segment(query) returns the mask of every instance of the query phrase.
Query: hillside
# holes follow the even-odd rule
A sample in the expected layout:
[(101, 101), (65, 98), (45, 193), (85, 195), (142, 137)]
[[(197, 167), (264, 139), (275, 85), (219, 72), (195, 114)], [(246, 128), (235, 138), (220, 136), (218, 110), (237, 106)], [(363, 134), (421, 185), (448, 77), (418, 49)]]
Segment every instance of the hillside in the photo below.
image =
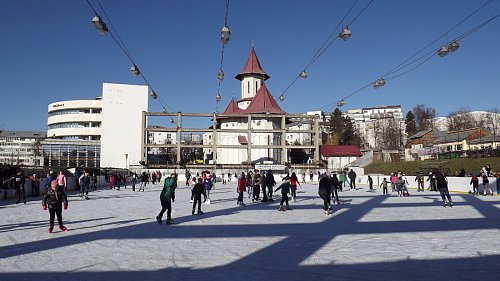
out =
[(435, 167), (440, 169), (451, 175), (453, 175), (455, 171), (459, 171), (463, 168), (468, 173), (474, 172), (477, 173), (488, 162), (494, 171), (500, 171), (500, 158), (462, 158), (447, 160), (435, 160), (417, 161), (401, 162), (379, 163), (373, 163), (365, 167), (365, 174), (374, 174), (372, 173), (389, 174), (395, 171), (401, 171), (406, 174), (413, 175), (420, 170), (426, 172)]

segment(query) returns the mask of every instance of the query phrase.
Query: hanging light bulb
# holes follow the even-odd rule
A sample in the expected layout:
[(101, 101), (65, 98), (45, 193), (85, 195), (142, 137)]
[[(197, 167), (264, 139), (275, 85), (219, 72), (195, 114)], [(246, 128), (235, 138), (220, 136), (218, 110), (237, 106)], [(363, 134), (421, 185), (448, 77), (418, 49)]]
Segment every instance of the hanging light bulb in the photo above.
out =
[(307, 72), (304, 70), (300, 73), (299, 77), (302, 79), (306, 79), (308, 76)]
[(221, 100), (221, 97), (219, 93), (217, 93), (216, 97), (216, 101), (218, 104)]
[(218, 72), (217, 77), (219, 81), (222, 81), (224, 78), (224, 73), (221, 68)]
[(157, 99), (157, 95), (153, 89), (150, 94), (150, 95), (153, 99)]
[(457, 50), (460, 46), (458, 42), (454, 40), (455, 41), (453, 41), (448, 44), (448, 48), (449, 52), (453, 52)]
[(102, 35), (106, 35), (108, 31), (108, 29), (106, 25), (102, 20), (100, 16), (96, 14), (92, 19), (92, 23), (94, 24), (96, 28)]
[(385, 81), (383, 78), (381, 78), (377, 80), (373, 83), (373, 87), (376, 89), (378, 89), (380, 87), (384, 86), (386, 82)]
[(136, 76), (139, 76), (141, 74), (139, 69), (138, 68), (135, 64), (133, 64), (130, 69), (132, 73)]
[(285, 99), (284, 94), (282, 94), (279, 96), (279, 99), (282, 103)]
[(221, 40), (223, 44), (227, 44), (230, 38), (230, 31), (228, 26), (226, 25), (224, 25), (221, 31)]
[(339, 35), (339, 37), (345, 41), (346, 41), (351, 37), (352, 33), (348, 27), (345, 27)]
[(438, 51), (438, 55), (441, 57), (445, 57), (450, 52), (448, 48), (448, 46), (442, 46)]
[(343, 100), (341, 100), (337, 102), (337, 107), (341, 107), (345, 105), (345, 101)]

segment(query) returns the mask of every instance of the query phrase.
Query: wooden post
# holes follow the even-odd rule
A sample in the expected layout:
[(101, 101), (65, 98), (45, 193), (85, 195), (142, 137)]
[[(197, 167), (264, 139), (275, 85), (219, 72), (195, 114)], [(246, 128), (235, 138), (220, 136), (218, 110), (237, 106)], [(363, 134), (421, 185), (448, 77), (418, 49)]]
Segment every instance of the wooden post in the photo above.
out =
[(181, 134), (182, 118), (182, 114), (181, 112), (177, 112), (177, 120), (176, 124), (177, 128), (177, 144), (176, 159), (177, 169), (180, 169), (181, 155)]
[(320, 137), (319, 120), (319, 116), (315, 115), (314, 120), (314, 129), (315, 133), (314, 142), (315, 149), (314, 154), (314, 159), (315, 163), (318, 163), (320, 160), (319, 155)]
[(281, 164), (285, 165), (284, 164), (287, 162), (287, 158), (286, 139), (286, 120), (285, 115), (284, 113), (281, 117)]
[(251, 167), (252, 159), (252, 135), (251, 130), (252, 126), (251, 121), (252, 123), (252, 116), (250, 113), (247, 118), (247, 122), (248, 126), (247, 127), (247, 162)]

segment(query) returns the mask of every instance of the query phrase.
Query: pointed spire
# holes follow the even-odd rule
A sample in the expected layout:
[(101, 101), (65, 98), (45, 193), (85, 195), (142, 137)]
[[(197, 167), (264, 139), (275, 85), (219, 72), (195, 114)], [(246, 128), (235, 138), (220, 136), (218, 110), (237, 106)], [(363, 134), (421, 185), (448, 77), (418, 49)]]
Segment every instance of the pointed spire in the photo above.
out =
[(270, 76), (265, 73), (261, 66), (255, 51), (253, 47), (252, 48), (249, 57), (243, 69), (239, 74), (235, 76), (235, 78), (241, 81), (246, 76), (252, 74), (263, 76), (263, 79), (266, 80), (270, 78)]
[(234, 99), (235, 98), (232, 98), (228, 105), (223, 113), (224, 114), (231, 114), (240, 113), (241, 111), (241, 110), (238, 106)]
[(285, 113), (280, 107), (276, 101), (270, 93), (264, 82), (252, 101), (244, 112), (245, 113), (278, 113), (280, 114)]

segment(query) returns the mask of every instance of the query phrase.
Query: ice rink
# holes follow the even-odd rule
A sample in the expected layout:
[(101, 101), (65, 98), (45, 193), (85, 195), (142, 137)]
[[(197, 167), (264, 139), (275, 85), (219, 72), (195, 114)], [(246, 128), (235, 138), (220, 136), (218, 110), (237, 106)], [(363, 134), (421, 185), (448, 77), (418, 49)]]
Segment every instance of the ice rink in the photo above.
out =
[(467, 194), (451, 194), (456, 206), (444, 208), (438, 193), (411, 191), (411, 197), (383, 196), (380, 188), (371, 193), (366, 186), (360, 186), (357, 190), (340, 192), (341, 205), (334, 205), (334, 214), (327, 217), (321, 209), (322, 200), (317, 195), (318, 183), (308, 183), (299, 188), (297, 203), (290, 203), (293, 210), (278, 212), (280, 194), (276, 194), (274, 203), (252, 203), (246, 195), (244, 200), (247, 205), (242, 207), (236, 204), (236, 187), (234, 181), (225, 185), (218, 183), (212, 192), (210, 205), (203, 204), (204, 215), (191, 215), (190, 190), (180, 181), (173, 207), (174, 225), (158, 224), (155, 219), (161, 208), (159, 199), (160, 185), (149, 185), (144, 192), (133, 192), (130, 188), (119, 190), (102, 189), (90, 193), (90, 200), (85, 200), (74, 193), (69, 194), (69, 208), (62, 213), (68, 232), (60, 232), (56, 224), (55, 233), (47, 233), (49, 213), (42, 210), (40, 198), (31, 198), (27, 204), (14, 204), (13, 200), (0, 201), (0, 280), (108, 280), (316, 280), (500, 280), (500, 196), (477, 197)]

